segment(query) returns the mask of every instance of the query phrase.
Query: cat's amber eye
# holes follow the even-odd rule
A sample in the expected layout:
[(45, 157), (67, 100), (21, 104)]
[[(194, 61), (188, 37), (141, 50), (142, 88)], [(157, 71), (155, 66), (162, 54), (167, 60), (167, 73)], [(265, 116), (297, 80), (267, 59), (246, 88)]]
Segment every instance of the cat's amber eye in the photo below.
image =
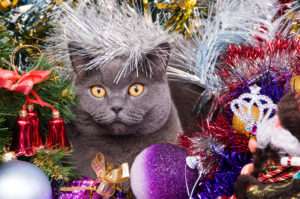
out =
[(106, 92), (104, 88), (100, 86), (93, 86), (91, 89), (91, 93), (96, 97), (101, 98), (105, 96), (106, 94)]
[(141, 84), (133, 84), (129, 89), (129, 93), (130, 95), (135, 97), (140, 95), (142, 94), (144, 90), (144, 86)]

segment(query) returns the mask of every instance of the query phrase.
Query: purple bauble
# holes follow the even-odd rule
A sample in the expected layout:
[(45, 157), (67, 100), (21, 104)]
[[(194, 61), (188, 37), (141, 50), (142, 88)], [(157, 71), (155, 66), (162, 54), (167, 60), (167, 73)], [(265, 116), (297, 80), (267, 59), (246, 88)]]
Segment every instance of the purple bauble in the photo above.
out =
[[(149, 147), (143, 150), (136, 158), (133, 163), (131, 170), (131, 176), (130, 181), (133, 192), (137, 199), (183, 199), (188, 198), (187, 189), (185, 179), (185, 173), (186, 157), (189, 155), (183, 149), (177, 146), (169, 144), (157, 144)], [(187, 181), (189, 186), (189, 191), (192, 188), (198, 176), (198, 175), (196, 170), (192, 170), (187, 167), (186, 170)]]

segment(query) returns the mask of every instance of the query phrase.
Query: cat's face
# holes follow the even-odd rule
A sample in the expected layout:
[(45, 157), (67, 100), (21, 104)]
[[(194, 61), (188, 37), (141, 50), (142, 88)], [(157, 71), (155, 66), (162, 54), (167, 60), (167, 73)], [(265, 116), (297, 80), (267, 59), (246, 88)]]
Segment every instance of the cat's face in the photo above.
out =
[[(101, 67), (101, 69), (88, 71), (83, 71), (74, 79), (74, 85), (76, 94), (79, 98), (79, 107), (93, 120), (94, 124), (107, 130), (107, 131), (98, 132), (102, 134), (104, 133), (116, 135), (137, 134), (149, 134), (157, 131), (164, 125), (169, 117), (172, 102), (167, 81), (164, 74), (158, 78), (154, 77), (151, 78), (147, 77), (142, 73), (133, 72), (127, 76), (120, 79), (118, 83), (115, 83), (114, 80), (121, 68), (123, 63), (122, 59), (115, 59)], [(152, 62), (157, 64), (157, 61)]]

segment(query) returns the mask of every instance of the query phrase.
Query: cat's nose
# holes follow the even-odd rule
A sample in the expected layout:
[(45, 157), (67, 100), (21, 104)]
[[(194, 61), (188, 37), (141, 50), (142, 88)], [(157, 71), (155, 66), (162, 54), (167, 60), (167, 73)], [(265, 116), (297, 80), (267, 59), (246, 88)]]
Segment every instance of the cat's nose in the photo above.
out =
[(118, 113), (124, 108), (117, 106), (115, 107), (110, 108), (116, 113)]

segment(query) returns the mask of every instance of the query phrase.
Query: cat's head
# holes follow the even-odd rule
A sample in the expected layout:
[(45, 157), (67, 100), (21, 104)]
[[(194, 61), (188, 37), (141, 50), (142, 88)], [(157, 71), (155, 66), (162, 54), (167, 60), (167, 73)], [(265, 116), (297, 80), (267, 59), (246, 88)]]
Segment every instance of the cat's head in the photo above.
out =
[[(79, 47), (69, 44), (69, 50), (73, 68), (75, 73), (74, 84), (75, 92), (79, 99), (78, 106), (91, 121), (94, 126), (92, 129), (106, 129), (106, 131), (99, 131), (99, 133), (104, 133), (116, 135), (139, 134), (148, 134), (153, 133), (160, 129), (166, 122), (169, 118), (172, 102), (166, 77), (166, 69), (169, 57), (170, 47), (169, 43), (165, 43), (160, 45), (150, 53), (146, 55), (144, 61), (139, 61), (139, 67), (116, 82), (115, 79), (122, 67), (126, 57), (118, 57), (96, 69), (89, 70), (85, 70), (81, 67), (88, 64), (92, 58), (73, 53), (78, 51)], [(84, 51), (84, 49), (79, 50)]]

